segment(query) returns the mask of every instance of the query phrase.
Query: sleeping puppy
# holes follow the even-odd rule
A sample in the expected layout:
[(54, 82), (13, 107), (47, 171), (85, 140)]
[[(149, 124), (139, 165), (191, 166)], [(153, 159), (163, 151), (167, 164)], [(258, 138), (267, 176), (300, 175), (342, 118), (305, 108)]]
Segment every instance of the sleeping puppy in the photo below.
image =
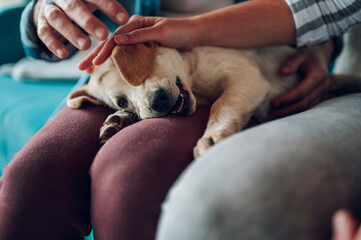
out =
[(94, 68), (89, 83), (69, 95), (67, 105), (72, 108), (80, 108), (84, 101), (99, 105), (105, 104), (117, 111), (106, 118), (103, 126), (100, 130), (100, 139), (103, 144), (112, 136), (123, 128), (139, 120), (163, 116), (170, 114), (191, 115), (195, 110), (197, 105), (211, 105), (211, 110), (206, 130), (194, 149), (194, 156), (198, 157), (214, 144), (244, 128), (253, 115), (261, 122), (266, 121), (270, 100), (292, 88), (300, 80), (298, 75), (282, 76), (277, 73), (283, 62), (295, 51), (287, 47), (278, 47), (258, 49), (238, 49), (211, 47), (197, 47), (190, 51), (184, 52), (169, 48), (159, 47), (154, 43), (125, 46), (116, 46), (113, 51), (112, 57), (103, 64)]

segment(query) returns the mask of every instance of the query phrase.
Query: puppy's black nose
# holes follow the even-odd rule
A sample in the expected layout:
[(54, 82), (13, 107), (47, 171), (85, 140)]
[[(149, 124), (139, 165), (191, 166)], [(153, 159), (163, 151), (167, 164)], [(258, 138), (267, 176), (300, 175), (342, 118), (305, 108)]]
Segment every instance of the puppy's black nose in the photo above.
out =
[(169, 96), (168, 98), (167, 92), (162, 89), (158, 89), (160, 90), (155, 91), (150, 98), (150, 99), (149, 103), (152, 110), (156, 112), (164, 113), (168, 112), (171, 106), (170, 105)]

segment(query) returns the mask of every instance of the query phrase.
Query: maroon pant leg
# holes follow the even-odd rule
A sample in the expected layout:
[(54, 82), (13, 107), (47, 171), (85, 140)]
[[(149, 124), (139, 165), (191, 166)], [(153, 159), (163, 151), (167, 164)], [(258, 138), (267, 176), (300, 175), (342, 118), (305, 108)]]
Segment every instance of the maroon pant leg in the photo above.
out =
[(16, 154), (11, 162), (4, 170), (3, 175), (0, 179), (0, 240), (37, 240), (80, 239), (91, 231), (90, 216), (90, 180), (88, 172), (91, 164), (100, 147), (98, 137), (99, 129), (109, 112), (103, 107), (88, 106), (76, 111), (65, 107), (48, 123), (34, 135), (21, 151)]
[(199, 109), (194, 115), (187, 117), (169, 117), (145, 120), (124, 129), (111, 138), (99, 151), (93, 163), (90, 173), (92, 181), (91, 191), (92, 197), (91, 210), (95, 240), (154, 240), (161, 204), (171, 186), (180, 174), (193, 159), (192, 149), (205, 130), (209, 109)]

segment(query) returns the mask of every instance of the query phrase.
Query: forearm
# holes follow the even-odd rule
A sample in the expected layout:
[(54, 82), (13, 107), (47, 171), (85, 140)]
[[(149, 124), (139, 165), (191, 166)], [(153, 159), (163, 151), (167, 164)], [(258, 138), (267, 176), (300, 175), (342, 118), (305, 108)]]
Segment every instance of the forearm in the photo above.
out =
[(208, 13), (194, 17), (192, 20), (195, 25), (195, 31), (198, 31), (197, 45), (207, 45), (231, 47), (251, 47), (292, 44), (296, 44), (296, 32), (292, 14), (290, 9), (284, 0), (254, 0), (249, 1)]

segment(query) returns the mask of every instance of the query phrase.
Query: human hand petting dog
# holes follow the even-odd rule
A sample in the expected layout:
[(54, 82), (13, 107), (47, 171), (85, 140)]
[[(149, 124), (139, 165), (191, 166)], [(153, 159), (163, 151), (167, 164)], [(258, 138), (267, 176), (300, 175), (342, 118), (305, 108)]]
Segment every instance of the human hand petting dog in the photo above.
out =
[(112, 48), (117, 44), (125, 45), (155, 41), (166, 47), (182, 49), (190, 49), (196, 46), (242, 47), (256, 47), (272, 45), (289, 44), (296, 44), (295, 29), (293, 22), (293, 18), (288, 6), (284, 0), (275, 0), (273, 1), (263, 0), (257, 1), (248, 1), (192, 17), (175, 19), (175, 18), (134, 16), (123, 26), (122, 26), (105, 42), (97, 48), (78, 65), (79, 69), (85, 70), (93, 65), (100, 65), (110, 56)]
[(325, 98), (330, 86), (328, 75), (328, 66), (333, 50), (333, 45), (332, 40), (325, 46), (312, 46), (302, 50), (298, 51), (288, 59), (286, 61), (280, 69), (280, 74), (285, 75), (290, 75), (298, 72), (303, 78), (297, 86), (280, 96), (274, 99), (271, 103), (272, 109), (268, 116), (273, 119), (282, 117), (300, 112), (310, 108), (314, 106)]
[(351, 215), (351, 214), (343, 210), (338, 210), (340, 211), (336, 212), (333, 218), (333, 235), (332, 240), (361, 240), (361, 227), (357, 222)]
[(84, 31), (100, 41), (104, 40), (109, 36), (109, 31), (106, 25), (93, 15), (93, 12), (98, 9), (108, 16), (112, 20), (118, 24), (124, 24), (129, 18), (128, 14), (122, 5), (115, 0), (38, 0), (35, 5), (33, 15), (34, 24), (37, 30), (38, 35), (41, 40), (50, 51), (60, 58), (66, 58), (68, 54), (68, 50), (63, 43), (67, 40), (79, 49), (84, 50), (88, 49), (91, 45), (91, 40), (84, 32)]
[(164, 46), (174, 48), (185, 50), (189, 50), (198, 45), (196, 37), (196, 28), (192, 18), (180, 18), (148, 17), (133, 15), (126, 24), (119, 27), (106, 41), (101, 44), (90, 53), (78, 66), (80, 70), (85, 70), (89, 68), (93, 65), (99, 65), (105, 62), (109, 57), (115, 45), (133, 44), (142, 42), (155, 41)]
[[(262, 19), (258, 19), (260, 31), (253, 31), (249, 32), (247, 25), (240, 26), (241, 31), (235, 31), (234, 27), (228, 30), (228, 25), (233, 26), (232, 18), (224, 17), (229, 15), (239, 16), (235, 13), (240, 13), (246, 10), (254, 10), (258, 3), (252, 2), (231, 8), (227, 8), (207, 14), (186, 18), (179, 19), (159, 17), (132, 16), (128, 22), (116, 30), (109, 38), (90, 53), (78, 66), (80, 70), (85, 70), (89, 69), (94, 65), (99, 65), (105, 62), (109, 57), (115, 45), (125, 45), (151, 41), (155, 41), (167, 47), (176, 48), (185, 50), (202, 45), (209, 45), (231, 47), (254, 47), (284, 43), (285, 44), (292, 44), (294, 39), (287, 35), (294, 35), (289, 26), (277, 25), (276, 32), (282, 33), (283, 31), (287, 32), (286, 37), (273, 39), (273, 36), (282, 36), (282, 34), (268, 33), (269, 29), (262, 29)], [(299, 51), (286, 62), (280, 71), (281, 74), (288, 75), (298, 72), (302, 74), (304, 78), (295, 88), (279, 97), (272, 102), (273, 111), (269, 113), (271, 118), (277, 118), (303, 111), (315, 105), (322, 100), (329, 87), (327, 71), (327, 65), (333, 49), (332, 44), (328, 44), (327, 47), (310, 47), (305, 50)], [(274, 9), (280, 10), (281, 3), (274, 6), (275, 2), (266, 7), (270, 11)], [(287, 11), (282, 11), (281, 18), (274, 21), (278, 23), (283, 19), (288, 19)], [(224, 19), (223, 24), (219, 25), (220, 19)], [(245, 33), (247, 33), (248, 38), (244, 38)], [(209, 34), (210, 30), (216, 34)], [(224, 24), (224, 22), (230, 22), (230, 24)], [(238, 39), (234, 43), (232, 39)], [(240, 23), (244, 22), (242, 18)], [(262, 0), (260, 3), (265, 4)]]

